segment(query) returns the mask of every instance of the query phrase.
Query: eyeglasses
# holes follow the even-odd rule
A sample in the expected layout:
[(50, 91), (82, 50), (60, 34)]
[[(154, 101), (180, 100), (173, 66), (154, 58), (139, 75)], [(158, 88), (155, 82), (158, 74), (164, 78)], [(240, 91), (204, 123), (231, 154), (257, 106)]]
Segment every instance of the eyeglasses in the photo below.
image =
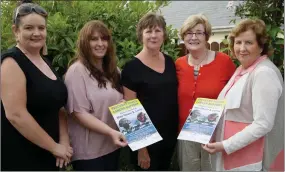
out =
[(22, 16), (28, 15), (29, 14), (33, 12), (33, 11), (40, 15), (44, 17), (47, 17), (48, 13), (42, 8), (39, 6), (35, 4), (30, 3), (26, 3), (18, 7), (15, 14), (14, 23), (15, 23), (17, 17)]
[(204, 37), (203, 36), (207, 33), (203, 32), (195, 32), (197, 33), (191, 32), (186, 32), (185, 36), (186, 34), (186, 36), (189, 35), (191, 37), (195, 36), (194, 35), (198, 38)]

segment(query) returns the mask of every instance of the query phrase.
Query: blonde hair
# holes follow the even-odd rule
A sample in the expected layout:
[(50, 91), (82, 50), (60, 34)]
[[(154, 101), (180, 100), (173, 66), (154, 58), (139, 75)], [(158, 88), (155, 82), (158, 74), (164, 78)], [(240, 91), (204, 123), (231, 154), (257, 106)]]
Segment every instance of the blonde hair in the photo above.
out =
[(261, 53), (261, 55), (265, 55), (270, 56), (273, 54), (273, 48), (272, 50), (269, 46), (269, 38), (266, 31), (266, 26), (263, 20), (257, 19), (244, 19), (246, 20), (242, 20), (239, 24), (234, 27), (229, 35), (229, 46), (233, 56), (235, 57), (234, 50), (234, 42), (236, 37), (240, 34), (249, 30), (251, 30), (255, 33), (256, 37), (256, 40), (260, 48), (264, 49), (263, 50)]
[(137, 37), (139, 42), (142, 43), (142, 34), (144, 29), (156, 27), (157, 26), (162, 28), (163, 30), (164, 36), (164, 40), (168, 39), (167, 38), (166, 27), (166, 23), (164, 17), (155, 13), (151, 12), (145, 15), (139, 20), (136, 31)]
[(206, 16), (202, 14), (195, 14), (197, 15), (192, 15), (187, 18), (184, 22), (180, 30), (180, 36), (183, 41), (186, 32), (191, 29), (195, 27), (196, 25), (201, 24), (204, 26), (205, 31), (206, 41), (208, 41), (212, 33), (212, 30), (211, 25), (208, 20)]

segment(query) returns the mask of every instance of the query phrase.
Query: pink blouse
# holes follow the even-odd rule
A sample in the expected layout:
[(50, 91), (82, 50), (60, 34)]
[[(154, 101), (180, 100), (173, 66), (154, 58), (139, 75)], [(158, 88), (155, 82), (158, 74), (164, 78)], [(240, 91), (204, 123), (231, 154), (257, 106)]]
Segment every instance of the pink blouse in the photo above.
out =
[[(118, 130), (114, 120), (109, 111), (108, 107), (116, 104), (123, 99), (123, 95), (113, 88), (112, 87), (110, 82), (107, 82), (106, 88), (99, 88), (97, 80), (90, 76), (90, 72), (81, 62), (77, 61), (69, 68), (66, 74), (65, 79), (65, 83), (67, 87), (68, 91), (68, 99), (67, 103), (66, 108), (69, 114), (76, 112), (84, 114), (88, 113), (92, 115), (108, 125), (114, 129)], [(79, 123), (73, 115), (69, 115), (68, 120), (68, 127), (71, 144), (73, 148), (74, 152), (72, 159), (72, 161), (77, 160), (84, 160), (97, 158), (115, 151), (118, 147), (114, 145), (111, 139), (107, 136), (88, 129)]]

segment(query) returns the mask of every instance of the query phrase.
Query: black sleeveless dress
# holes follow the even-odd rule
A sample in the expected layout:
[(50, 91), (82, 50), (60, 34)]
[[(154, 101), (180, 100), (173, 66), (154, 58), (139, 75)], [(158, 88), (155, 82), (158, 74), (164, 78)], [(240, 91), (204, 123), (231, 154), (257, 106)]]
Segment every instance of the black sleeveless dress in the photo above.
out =
[[(8, 57), (12, 57), (18, 64), (24, 73), (26, 78), (27, 108), (28, 111), (43, 129), (58, 143), (59, 139), (59, 109), (64, 106), (67, 100), (67, 90), (63, 82), (56, 73), (46, 59), (44, 59), (56, 76), (58, 80), (53, 80), (49, 78), (38, 69), (25, 55), (21, 50), (16, 47), (14, 47), (1, 54), (1, 61)], [(26, 171), (37, 170), (41, 171), (46, 170), (50, 171), (59, 170), (56, 166), (56, 158), (49, 152), (39, 147), (28, 140), (17, 131), (6, 118), (5, 111), (1, 99), (1, 170), (24, 170)]]

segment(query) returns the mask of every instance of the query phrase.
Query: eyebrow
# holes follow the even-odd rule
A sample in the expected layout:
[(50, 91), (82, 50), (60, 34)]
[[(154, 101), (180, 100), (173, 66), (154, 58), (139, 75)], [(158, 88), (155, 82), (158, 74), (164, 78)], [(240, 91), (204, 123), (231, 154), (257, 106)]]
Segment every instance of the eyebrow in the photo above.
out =
[[(204, 32), (204, 30), (197, 29), (196, 32), (199, 31)], [(186, 32), (193, 32), (195, 31), (189, 30)]]
[(38, 26), (42, 27), (42, 26), (46, 27), (46, 25), (35, 25), (27, 24), (22, 25), (25, 27), (30, 26), (35, 27), (33, 26)]
[(90, 37), (95, 38), (101, 38), (103, 36), (93, 36), (93, 35)]

